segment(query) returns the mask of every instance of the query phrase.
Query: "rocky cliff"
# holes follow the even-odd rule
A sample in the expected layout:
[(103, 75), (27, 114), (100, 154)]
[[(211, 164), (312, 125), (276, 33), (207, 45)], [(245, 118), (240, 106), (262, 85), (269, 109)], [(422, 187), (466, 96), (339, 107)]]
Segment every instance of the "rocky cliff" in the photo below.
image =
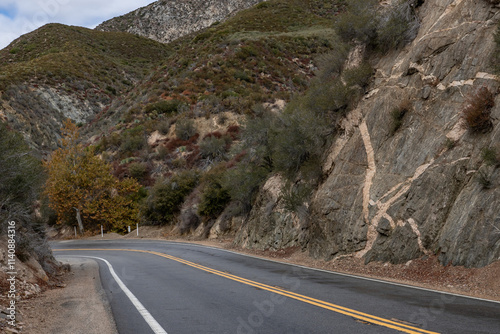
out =
[(180, 1), (174, 0), (161, 0), (122, 16), (107, 21), (97, 26), (96, 30), (109, 31), (123, 31), (153, 39), (160, 42), (167, 43), (187, 34), (204, 29), (217, 22), (222, 21), (239, 10), (246, 9), (264, 0), (184, 0)]
[[(273, 249), (300, 245), (315, 257), (328, 259), (347, 255), (365, 258), (366, 262), (375, 260), (402, 263), (425, 255), (436, 254), (443, 264), (483, 266), (500, 259), (500, 168), (485, 161), (483, 151), (500, 152), (500, 114), (499, 79), (493, 72), (494, 35), (500, 18), (499, 6), (486, 1), (446, 0), (426, 0), (416, 9), (421, 22), (418, 36), (402, 50), (385, 55), (375, 65), (376, 73), (369, 92), (342, 123), (343, 134), (337, 137), (325, 158), (323, 168), (324, 180), (307, 205), (307, 219), (284, 209), (279, 193), (283, 181), (278, 175), (269, 179), (261, 191), (247, 222), (237, 234), (237, 243), (252, 248)], [(465, 129), (462, 112), (483, 86), (495, 95), (495, 107), (491, 110), (493, 122), (489, 132), (474, 133)], [(394, 127), (393, 110), (401, 109), (403, 104), (406, 112), (400, 115), (398, 127)]]

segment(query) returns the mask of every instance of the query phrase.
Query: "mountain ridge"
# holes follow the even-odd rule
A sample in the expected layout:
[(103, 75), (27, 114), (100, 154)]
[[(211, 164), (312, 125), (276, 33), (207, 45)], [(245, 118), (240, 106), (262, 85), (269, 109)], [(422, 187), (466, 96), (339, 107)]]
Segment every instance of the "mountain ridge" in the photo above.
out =
[(254, 5), (264, 0), (185, 0), (181, 1), (169, 0), (161, 0), (141, 8), (119, 17), (113, 18), (98, 25), (95, 29), (103, 31), (123, 31), (149, 38), (163, 43), (167, 43), (185, 35), (201, 30), (226, 19), (241, 10), (249, 8)]

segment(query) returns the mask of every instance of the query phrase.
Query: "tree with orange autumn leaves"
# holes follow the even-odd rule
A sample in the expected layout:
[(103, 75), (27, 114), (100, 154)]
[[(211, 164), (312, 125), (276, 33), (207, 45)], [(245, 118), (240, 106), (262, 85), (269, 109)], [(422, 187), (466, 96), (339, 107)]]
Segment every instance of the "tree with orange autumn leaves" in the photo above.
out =
[(56, 211), (58, 218), (58, 223), (74, 224), (77, 217), (80, 228), (95, 230), (101, 224), (108, 230), (119, 232), (124, 231), (128, 225), (134, 225), (138, 221), (139, 211), (137, 203), (134, 198), (141, 187), (135, 179), (118, 180), (111, 172), (111, 166), (97, 156), (96, 157), (93, 147), (85, 148), (78, 142), (78, 130), (75, 124), (68, 120), (63, 129), (62, 147), (55, 151), (45, 166), (48, 172), (48, 179), (45, 186), (45, 192), (49, 199), (51, 208)]

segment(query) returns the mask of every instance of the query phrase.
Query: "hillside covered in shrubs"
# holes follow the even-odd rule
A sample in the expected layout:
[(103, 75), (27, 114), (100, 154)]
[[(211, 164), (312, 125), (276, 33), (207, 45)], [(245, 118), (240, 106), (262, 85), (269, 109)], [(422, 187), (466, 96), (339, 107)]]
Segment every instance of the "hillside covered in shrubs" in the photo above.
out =
[[(22, 132), (35, 148), (56, 149), (63, 118), (69, 117), (77, 125), (80, 137), (78, 157), (84, 157), (65, 172), (72, 177), (85, 169), (77, 166), (94, 165), (109, 183), (95, 191), (96, 182), (80, 180), (78, 192), (92, 196), (75, 199), (75, 206), (84, 212), (85, 230), (94, 231), (103, 223), (110, 231), (123, 232), (128, 223), (168, 226), (179, 235), (193, 234), (199, 237), (233, 237), (238, 245), (260, 249), (302, 248), (315, 257), (327, 259), (345, 255), (400, 263), (425, 255), (436, 255), (442, 263), (472, 266), (486, 265), (500, 256), (500, 238), (497, 213), (492, 209), (499, 201), (498, 93), (499, 5), (486, 0), (454, 6), (447, 0), (407, 0), (387, 2), (354, 0), (270, 0), (259, 3), (205, 29), (185, 35), (165, 45), (138, 36), (51, 25), (22, 37), (0, 53), (0, 87), (4, 109), (1, 115), (11, 127)], [(103, 212), (102, 203), (116, 202), (120, 196), (133, 214), (110, 225), (110, 217), (119, 217), (119, 212)], [(45, 190), (60, 224), (77, 225), (77, 216), (69, 207), (64, 215), (57, 209), (55, 192)], [(59, 116), (47, 126), (54, 132), (49, 137), (34, 115), (50, 115), (57, 110)], [(52, 41), (50, 45), (39, 45), (42, 34)], [(40, 100), (35, 109), (27, 97)], [(129, 185), (127, 192), (120, 192), (122, 182)], [(46, 155), (48, 165), (58, 154)], [(68, 65), (57, 69), (50, 66), (62, 62)], [(474, 245), (464, 241), (472, 235)]]
[[(379, 17), (372, 17), (378, 11), (378, 3), (355, 1), (351, 3), (318, 1), (267, 1), (203, 31), (180, 39), (169, 44), (174, 51), (151, 76), (133, 89), (123, 103), (116, 101), (102, 117), (113, 127), (100, 135), (96, 126), (83, 127), (82, 132), (93, 136), (94, 144), (106, 160), (113, 164), (115, 173), (120, 177), (134, 177), (149, 190), (142, 203), (141, 220), (147, 224), (180, 224), (182, 232), (197, 228), (199, 224), (210, 226), (221, 213), (225, 212), (226, 217), (247, 215), (263, 182), (274, 173), (283, 173), (289, 181), (287, 190), (292, 210), (310, 195), (321, 180), (321, 160), (326, 149), (336, 135), (339, 121), (351, 110), (365, 93), (373, 74), (370, 59), (381, 55), (389, 49), (402, 46), (415, 36), (419, 25), (408, 4), (399, 5), (395, 14), (388, 9), (380, 12)], [(370, 40), (370, 45), (361, 45), (360, 40)], [(297, 176), (304, 181), (296, 185)], [(343, 66), (349, 60), (350, 66)]]

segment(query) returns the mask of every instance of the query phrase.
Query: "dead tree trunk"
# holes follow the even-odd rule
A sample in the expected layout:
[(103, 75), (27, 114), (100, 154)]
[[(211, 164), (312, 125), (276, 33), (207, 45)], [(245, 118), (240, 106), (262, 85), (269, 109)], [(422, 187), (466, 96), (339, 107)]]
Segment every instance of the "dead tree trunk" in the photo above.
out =
[(76, 218), (78, 223), (80, 234), (83, 234), (84, 230), (83, 224), (81, 219), (80, 210), (76, 208), (74, 208), (76, 211)]

